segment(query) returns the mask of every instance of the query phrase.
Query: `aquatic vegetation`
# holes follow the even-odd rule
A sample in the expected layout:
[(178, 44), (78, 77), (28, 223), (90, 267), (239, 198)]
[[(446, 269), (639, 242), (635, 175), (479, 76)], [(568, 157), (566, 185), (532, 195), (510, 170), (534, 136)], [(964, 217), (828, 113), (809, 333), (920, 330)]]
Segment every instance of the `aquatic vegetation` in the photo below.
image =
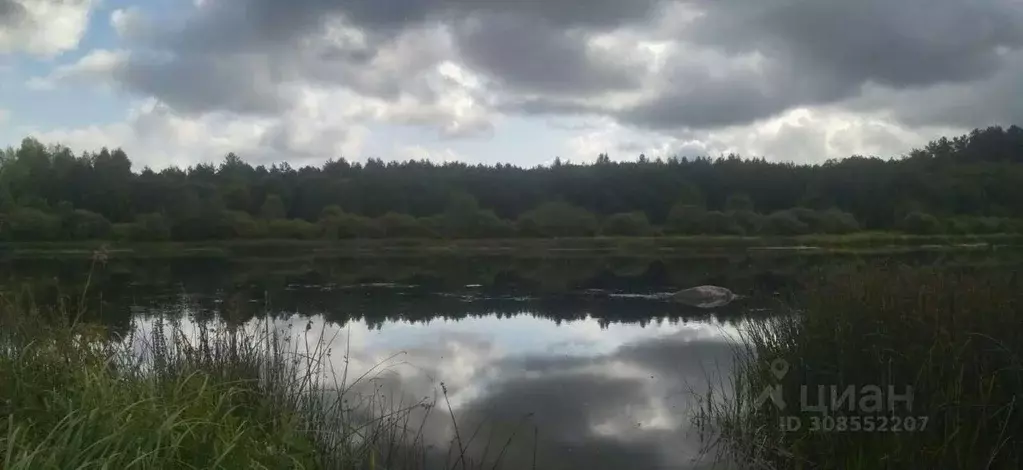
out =
[[(126, 468), (335, 468), (339, 469), (432, 468), (437, 458), (427, 453), (422, 424), (436, 404), (436, 398), (410, 402), (377, 392), (371, 381), (387, 362), (358, 374), (347, 367), (347, 352), (330, 350), (331, 341), (301, 342), (268, 321), (248, 323), (247, 327), (233, 327), (223, 323), (202, 323), (196, 331), (182, 331), (181, 326), (159, 320), (122, 338), (95, 324), (73, 322), (57, 312), (23, 311), (16, 304), (0, 298), (0, 469)], [(333, 370), (328, 359), (333, 354), (344, 354), (343, 370)], [(483, 464), (462, 456), (456, 468), (474, 468)]]
[(766, 322), (748, 323), (737, 345), (738, 366), (731, 383), (708, 394), (695, 418), (707, 441), (707, 451), (750, 468), (1019, 468), (1023, 463), (1023, 346), (1023, 293), (1015, 275), (970, 269), (874, 267), (821, 278), (808, 287), (788, 314)]

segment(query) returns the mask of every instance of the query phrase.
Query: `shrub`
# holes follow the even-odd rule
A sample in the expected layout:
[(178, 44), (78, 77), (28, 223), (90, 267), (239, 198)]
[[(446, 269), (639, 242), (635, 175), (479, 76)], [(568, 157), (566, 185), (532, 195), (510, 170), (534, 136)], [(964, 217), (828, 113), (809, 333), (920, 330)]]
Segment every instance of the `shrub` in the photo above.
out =
[(939, 233), (942, 228), (942, 224), (937, 218), (932, 215), (918, 211), (913, 211), (906, 215), (900, 223), (900, 228), (905, 231), (912, 234), (919, 234), (923, 235)]
[(515, 229), (511, 222), (500, 218), (493, 210), (482, 210), (477, 213), (474, 232), (471, 236), (479, 237), (500, 238), (513, 236), (515, 233)]
[(685, 203), (678, 203), (671, 208), (668, 214), (665, 226), (667, 232), (674, 234), (698, 234), (705, 233), (705, 219), (707, 211), (699, 206)]
[(843, 234), (852, 233), (860, 230), (860, 225), (853, 215), (847, 212), (832, 208), (818, 213), (816, 231), (831, 234)]
[(148, 214), (142, 214), (137, 216), (131, 230), (129, 237), (136, 240), (147, 241), (161, 241), (168, 240), (171, 235), (170, 225), (166, 217), (159, 213), (150, 213)]
[(268, 236), (275, 239), (315, 239), (319, 235), (320, 231), (317, 225), (300, 219), (276, 219), (267, 222), (267, 228)]
[(708, 211), (703, 216), (702, 224), (704, 233), (726, 235), (744, 235), (745, 231), (741, 225), (728, 214), (717, 211)]
[(251, 239), (261, 238), (268, 235), (268, 230), (265, 222), (256, 219), (246, 212), (240, 211), (226, 211), (225, 216), (228, 219), (233, 235), (238, 238)]
[(109, 221), (101, 215), (90, 211), (78, 209), (70, 212), (64, 220), (65, 230), (71, 238), (79, 240), (90, 239), (100, 239), (109, 236), (112, 227)]
[(381, 229), (383, 236), (390, 237), (406, 238), (427, 237), (433, 236), (435, 234), (418, 219), (410, 215), (390, 212), (378, 218), (377, 224)]
[(110, 236), (113, 240), (122, 241), (129, 241), (144, 240), (137, 237), (141, 227), (136, 223), (116, 223), (111, 226)]
[(614, 236), (642, 236), (651, 234), (653, 230), (645, 213), (641, 211), (634, 212), (614, 214), (606, 218), (603, 223), (601, 229), (602, 234)]
[(317, 223), (319, 236), (329, 240), (361, 238), (371, 238), (383, 236), (384, 232), (373, 220), (359, 215), (346, 213), (336, 206), (329, 206), (321, 213), (321, 218)]
[(557, 237), (590, 236), (595, 234), (598, 226), (596, 218), (591, 212), (562, 201), (545, 203), (535, 209), (527, 212), (520, 216), (518, 226), (522, 234), (528, 236), (550, 236)]
[(763, 216), (751, 211), (735, 211), (728, 214), (743, 231), (746, 234), (751, 235), (761, 233), (765, 222)]
[(767, 216), (764, 221), (763, 230), (765, 233), (773, 235), (798, 235), (810, 233), (810, 227), (796, 216), (796, 214), (790, 211), (778, 211)]
[(0, 227), (1, 232), (6, 239), (17, 241), (38, 241), (53, 240), (60, 237), (61, 227), (61, 222), (60, 218), (37, 209), (24, 207), (19, 207), (7, 214), (6, 219)]

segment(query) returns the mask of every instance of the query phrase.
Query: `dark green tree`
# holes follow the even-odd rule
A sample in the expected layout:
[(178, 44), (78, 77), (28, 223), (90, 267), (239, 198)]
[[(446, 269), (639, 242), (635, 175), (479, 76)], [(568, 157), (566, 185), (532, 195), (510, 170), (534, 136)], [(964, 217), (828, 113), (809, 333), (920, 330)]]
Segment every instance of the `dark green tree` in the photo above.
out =
[(261, 207), (260, 212), (261, 217), (267, 220), (271, 220), (284, 219), (286, 216), (286, 210), (283, 202), (280, 196), (276, 194), (267, 195)]

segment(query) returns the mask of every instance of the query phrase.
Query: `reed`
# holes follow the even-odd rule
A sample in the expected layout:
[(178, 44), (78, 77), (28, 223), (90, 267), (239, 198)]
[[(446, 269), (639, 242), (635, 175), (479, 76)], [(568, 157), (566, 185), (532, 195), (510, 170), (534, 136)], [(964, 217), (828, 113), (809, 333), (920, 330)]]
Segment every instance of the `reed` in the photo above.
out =
[[(0, 298), (0, 469), (131, 468), (317, 468), (344, 469), (425, 468), (428, 462), (423, 425), (437, 400), (405, 401), (374, 387), (372, 379), (389, 366), (386, 362), (356, 375), (348, 366), (347, 351), (331, 351), (329, 338), (310, 343), (266, 320), (235, 327), (222, 322), (200, 322), (193, 332), (170, 320), (160, 320), (146, 329), (137, 328), (125, 337), (112, 336), (104, 327), (72, 320), (62, 311), (25, 310), (25, 303)], [(342, 354), (340, 370), (335, 370), (331, 356)]]
[[(942, 268), (872, 267), (834, 274), (813, 281), (788, 313), (768, 321), (747, 323), (736, 343), (737, 365), (730, 382), (707, 393), (694, 419), (706, 440), (706, 452), (744, 468), (865, 469), (890, 468), (964, 468), (1023, 469), (1023, 293), (1014, 273)], [(758, 401), (763, 392), (779, 386), (785, 407)], [(869, 398), (874, 385), (883, 392), (880, 411)], [(852, 406), (841, 394), (851, 387), (855, 392)]]

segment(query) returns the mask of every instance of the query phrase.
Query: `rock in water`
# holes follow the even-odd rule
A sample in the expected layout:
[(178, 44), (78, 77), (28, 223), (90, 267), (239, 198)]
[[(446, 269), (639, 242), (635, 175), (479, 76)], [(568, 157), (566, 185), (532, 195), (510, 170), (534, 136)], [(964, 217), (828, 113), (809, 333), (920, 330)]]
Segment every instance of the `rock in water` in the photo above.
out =
[(685, 289), (672, 294), (672, 299), (677, 302), (696, 307), (703, 308), (714, 308), (723, 306), (728, 304), (740, 296), (726, 288), (717, 286), (706, 285)]

